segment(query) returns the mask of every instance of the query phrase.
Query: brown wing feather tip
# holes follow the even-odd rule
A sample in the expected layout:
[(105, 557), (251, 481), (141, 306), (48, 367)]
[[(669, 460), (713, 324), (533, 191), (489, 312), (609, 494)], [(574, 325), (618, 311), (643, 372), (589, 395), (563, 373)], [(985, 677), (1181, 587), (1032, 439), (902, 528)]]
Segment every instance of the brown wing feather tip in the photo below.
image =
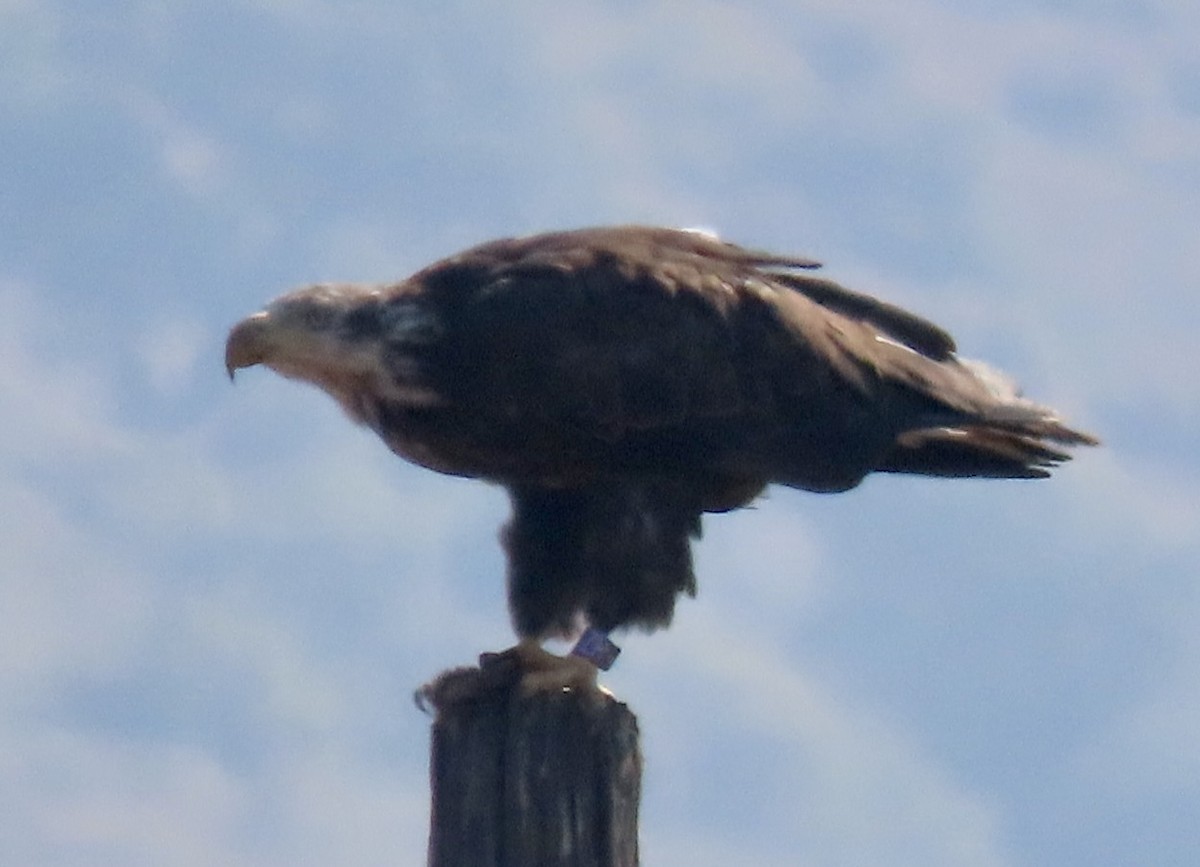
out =
[(814, 270), (824, 267), (821, 262), (806, 257), (774, 255), (762, 253), (757, 251), (747, 251), (748, 255), (743, 260), (758, 267), (766, 269), (791, 269)]
[(1052, 438), (1056, 441), (1071, 445), (1087, 446), (1092, 447), (1102, 445), (1102, 440), (1093, 435), (1067, 427), (1056, 422), (1054, 426), (1054, 434)]
[(1048, 478), (1051, 470), (1072, 458), (1070, 453), (1047, 445), (1043, 434), (1029, 430), (1020, 431), (984, 426), (971, 426), (956, 428), (934, 428), (911, 431), (900, 436), (895, 447), (878, 467), (882, 471), (953, 477)]
[(824, 307), (850, 317), (863, 320), (905, 345), (935, 360), (947, 360), (956, 350), (955, 341), (949, 333), (934, 323), (895, 305), (849, 289), (833, 281), (807, 275), (782, 272), (771, 272), (773, 279)]
[(1045, 408), (1035, 404), (1028, 403), (1024, 405), (1017, 404), (999, 407), (985, 414), (983, 420), (989, 424), (1002, 430), (1072, 446), (1098, 446), (1101, 441), (1093, 435), (1069, 427), (1058, 417)]

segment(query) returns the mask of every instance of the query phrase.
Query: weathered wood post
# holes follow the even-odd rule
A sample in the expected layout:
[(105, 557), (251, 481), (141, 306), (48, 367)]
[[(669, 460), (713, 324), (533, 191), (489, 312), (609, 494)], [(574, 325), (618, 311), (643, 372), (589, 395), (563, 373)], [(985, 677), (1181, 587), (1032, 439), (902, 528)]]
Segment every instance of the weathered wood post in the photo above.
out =
[(641, 769), (636, 718), (627, 706), (594, 689), (522, 694), (517, 670), (502, 660), (485, 661), (482, 668), (455, 670), (442, 675), (418, 694), (418, 703), (433, 712), (431, 763), (432, 812), (428, 867), (636, 867), (638, 860), (637, 822)]

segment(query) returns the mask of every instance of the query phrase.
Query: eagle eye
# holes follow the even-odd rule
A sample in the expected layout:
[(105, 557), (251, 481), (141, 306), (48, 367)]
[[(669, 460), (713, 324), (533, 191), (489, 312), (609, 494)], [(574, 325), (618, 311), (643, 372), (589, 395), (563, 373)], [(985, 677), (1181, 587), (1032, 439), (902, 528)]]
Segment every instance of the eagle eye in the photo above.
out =
[(299, 320), (307, 330), (316, 331), (326, 330), (331, 327), (335, 319), (336, 311), (330, 304), (311, 300), (298, 308), (296, 312)]

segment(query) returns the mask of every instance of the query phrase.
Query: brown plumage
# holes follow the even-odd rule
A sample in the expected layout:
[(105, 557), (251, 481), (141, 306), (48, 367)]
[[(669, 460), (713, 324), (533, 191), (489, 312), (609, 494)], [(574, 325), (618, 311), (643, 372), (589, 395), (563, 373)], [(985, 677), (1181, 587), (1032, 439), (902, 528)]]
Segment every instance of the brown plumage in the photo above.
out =
[(392, 285), (318, 285), (283, 296), (232, 329), (225, 352), (228, 371), (259, 363), (324, 388), (358, 422), (368, 425), (401, 457), (441, 472), (487, 479), (507, 487), (515, 509), (503, 537), (509, 559), (510, 606), (517, 631), (524, 639), (571, 631), (580, 616), (604, 631), (631, 624), (651, 628), (668, 624), (678, 592), (695, 592), (689, 538), (699, 535), (701, 514), (746, 506), (771, 482), (812, 491), (843, 491), (873, 472), (1036, 479), (1068, 457), (1065, 448), (1097, 441), (1063, 424), (1051, 410), (1021, 398), (1002, 375), (956, 356), (953, 339), (939, 327), (904, 310), (807, 274), (817, 263), (745, 249), (696, 232), (619, 226), (499, 240), (465, 251)]

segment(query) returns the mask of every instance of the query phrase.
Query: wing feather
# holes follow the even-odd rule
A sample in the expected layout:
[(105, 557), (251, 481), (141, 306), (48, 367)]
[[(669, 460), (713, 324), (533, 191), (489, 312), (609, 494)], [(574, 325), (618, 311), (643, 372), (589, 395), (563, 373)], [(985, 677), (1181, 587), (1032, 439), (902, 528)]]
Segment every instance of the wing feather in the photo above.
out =
[[(583, 449), (656, 435), (659, 442), (689, 442), (733, 433), (747, 444), (756, 466), (780, 459), (799, 486), (838, 488), (852, 484), (894, 448), (893, 465), (915, 473), (923, 461), (935, 473), (970, 467), (963, 455), (990, 456), (977, 468), (1000, 475), (1024, 466), (1034, 475), (1060, 454), (1038, 444), (1042, 438), (1071, 444), (1091, 441), (1061, 424), (1052, 412), (998, 387), (996, 379), (957, 359), (953, 338), (937, 325), (895, 306), (800, 272), (817, 266), (812, 260), (772, 255), (738, 247), (700, 233), (632, 226), (564, 232), (494, 241), (432, 266), (414, 277), (443, 312), (451, 339), (441, 350), (442, 391), (455, 403), (514, 431), (535, 431), (547, 448)], [(923, 432), (898, 447), (898, 437), (908, 431)], [(966, 439), (948, 431), (971, 430)]]

